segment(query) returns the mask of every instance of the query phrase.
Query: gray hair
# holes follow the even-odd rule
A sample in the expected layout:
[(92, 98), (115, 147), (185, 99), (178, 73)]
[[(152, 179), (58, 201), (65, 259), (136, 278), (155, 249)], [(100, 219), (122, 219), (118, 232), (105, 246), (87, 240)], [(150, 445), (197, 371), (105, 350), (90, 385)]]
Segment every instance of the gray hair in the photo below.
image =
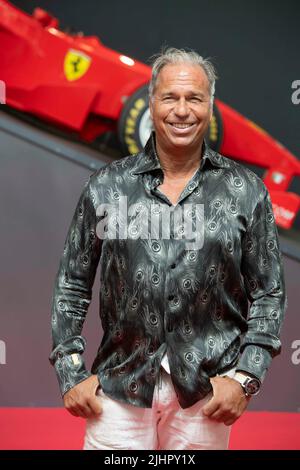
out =
[(215, 68), (212, 63), (208, 58), (204, 58), (195, 51), (193, 50), (189, 50), (173, 48), (166, 48), (156, 55), (152, 56), (152, 75), (151, 80), (149, 86), (149, 95), (150, 99), (153, 99), (154, 92), (159, 74), (164, 66), (170, 64), (187, 63), (185, 64), (197, 65), (201, 66), (205, 73), (208, 79), (210, 88), (211, 106), (213, 102), (215, 91), (215, 82), (217, 78), (216, 72)]

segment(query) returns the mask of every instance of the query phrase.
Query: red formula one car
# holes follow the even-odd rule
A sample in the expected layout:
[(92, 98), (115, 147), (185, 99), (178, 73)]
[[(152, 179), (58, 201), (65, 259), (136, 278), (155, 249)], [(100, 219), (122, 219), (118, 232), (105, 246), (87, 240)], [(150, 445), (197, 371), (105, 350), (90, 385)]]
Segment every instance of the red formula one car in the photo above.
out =
[[(111, 50), (102, 45), (98, 38), (93, 36), (86, 37), (81, 33), (69, 34), (58, 29), (58, 20), (42, 9), (36, 8), (32, 16), (26, 14), (5, 0), (0, 0), (0, 80), (6, 84), (6, 103), (9, 107), (36, 117), (78, 137), (85, 142), (92, 142), (109, 131), (117, 134), (125, 154), (137, 152), (144, 146), (151, 129), (151, 121), (149, 112), (147, 88), (151, 73), (150, 67), (122, 54)], [(284, 147), (256, 125), (216, 98), (213, 118), (207, 135), (211, 147), (230, 157), (265, 170), (263, 178), (271, 194), (277, 224), (284, 228), (291, 228), (300, 207), (300, 195), (287, 191), (293, 178), (300, 174), (300, 162)]]

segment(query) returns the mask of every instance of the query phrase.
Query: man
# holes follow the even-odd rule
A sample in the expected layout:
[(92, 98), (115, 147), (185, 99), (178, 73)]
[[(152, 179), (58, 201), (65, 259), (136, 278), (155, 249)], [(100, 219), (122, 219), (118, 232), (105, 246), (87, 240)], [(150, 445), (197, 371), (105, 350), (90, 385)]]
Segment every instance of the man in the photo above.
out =
[[(53, 350), (49, 360), (55, 365), (65, 406), (72, 415), (88, 418), (84, 449), (227, 449), (230, 427), (246, 409), (251, 396), (258, 393), (272, 358), (280, 352), (279, 332), (286, 306), (282, 263), (270, 198), (264, 183), (248, 169), (208, 148), (204, 139), (211, 117), (216, 75), (212, 64), (196, 53), (171, 48), (156, 57), (150, 87), (150, 108), (154, 130), (143, 152), (114, 162), (95, 172), (84, 188), (70, 227), (56, 282), (53, 300)], [(86, 369), (82, 357), (85, 345), (81, 332), (89, 304), (98, 263), (100, 267), (100, 313), (104, 335), (90, 374)]]

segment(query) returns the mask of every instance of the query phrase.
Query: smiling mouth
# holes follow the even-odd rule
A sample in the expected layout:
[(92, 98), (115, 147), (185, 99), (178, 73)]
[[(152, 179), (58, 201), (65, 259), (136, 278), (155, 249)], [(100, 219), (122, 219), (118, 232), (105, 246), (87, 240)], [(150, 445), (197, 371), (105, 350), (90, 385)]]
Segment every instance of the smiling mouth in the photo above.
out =
[(195, 124), (193, 123), (168, 123), (175, 128), (180, 129), (186, 129), (191, 127)]

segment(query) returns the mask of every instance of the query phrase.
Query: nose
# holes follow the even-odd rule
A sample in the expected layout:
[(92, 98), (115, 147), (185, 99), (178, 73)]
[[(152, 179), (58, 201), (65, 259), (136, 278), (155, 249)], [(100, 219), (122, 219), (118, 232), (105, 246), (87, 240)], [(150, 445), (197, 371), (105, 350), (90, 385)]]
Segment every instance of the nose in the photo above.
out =
[(182, 97), (181, 99), (177, 101), (176, 105), (174, 110), (176, 115), (182, 118), (187, 116), (189, 113), (189, 109), (186, 101), (185, 98)]

